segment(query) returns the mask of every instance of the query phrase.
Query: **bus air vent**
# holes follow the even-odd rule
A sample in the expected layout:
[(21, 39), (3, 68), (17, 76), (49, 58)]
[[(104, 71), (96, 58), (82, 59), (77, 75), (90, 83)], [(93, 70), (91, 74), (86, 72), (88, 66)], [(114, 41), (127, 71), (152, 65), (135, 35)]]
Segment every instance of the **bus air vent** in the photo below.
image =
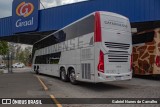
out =
[(117, 48), (118, 49), (125, 50), (129, 49), (130, 45), (130, 44), (119, 43), (109, 42), (105, 42), (105, 46), (108, 48), (113, 48), (113, 49)]
[(90, 63), (83, 63), (81, 64), (82, 74), (82, 79), (91, 79), (91, 67)]
[(119, 51), (115, 50), (117, 51), (113, 50), (109, 50), (108, 53), (108, 61), (111, 62), (128, 62), (129, 55), (128, 51)]

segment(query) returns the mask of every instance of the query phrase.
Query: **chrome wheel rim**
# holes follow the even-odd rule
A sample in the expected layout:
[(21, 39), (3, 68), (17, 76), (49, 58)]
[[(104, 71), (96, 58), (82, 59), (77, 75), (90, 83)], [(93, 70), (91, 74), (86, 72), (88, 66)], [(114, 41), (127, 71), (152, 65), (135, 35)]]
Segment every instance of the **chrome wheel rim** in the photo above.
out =
[(63, 70), (61, 73), (62, 80), (63, 79), (64, 81), (65, 77), (65, 74)]
[(75, 73), (73, 71), (70, 75), (70, 81), (73, 82), (76, 80)]

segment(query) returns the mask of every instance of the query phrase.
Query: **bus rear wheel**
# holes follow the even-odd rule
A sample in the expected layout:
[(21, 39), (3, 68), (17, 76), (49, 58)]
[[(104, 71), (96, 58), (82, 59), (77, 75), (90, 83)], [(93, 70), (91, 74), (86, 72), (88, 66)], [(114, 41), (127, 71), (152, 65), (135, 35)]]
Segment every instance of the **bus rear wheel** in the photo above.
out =
[(68, 76), (67, 78), (66, 72), (64, 68), (62, 68), (60, 73), (61, 75), (61, 80), (66, 82), (67, 80), (68, 82)]
[(36, 70), (36, 74), (39, 74), (39, 70)]
[(77, 84), (76, 77), (76, 75), (74, 70), (73, 68), (70, 72), (69, 77), (71, 83), (75, 85)]

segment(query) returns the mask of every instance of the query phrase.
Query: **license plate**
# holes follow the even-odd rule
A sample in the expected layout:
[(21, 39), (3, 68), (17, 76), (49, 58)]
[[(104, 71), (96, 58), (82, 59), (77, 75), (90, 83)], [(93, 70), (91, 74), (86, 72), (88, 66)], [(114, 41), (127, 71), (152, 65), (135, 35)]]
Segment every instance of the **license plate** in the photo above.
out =
[(121, 76), (118, 76), (114, 78), (117, 80), (121, 80)]

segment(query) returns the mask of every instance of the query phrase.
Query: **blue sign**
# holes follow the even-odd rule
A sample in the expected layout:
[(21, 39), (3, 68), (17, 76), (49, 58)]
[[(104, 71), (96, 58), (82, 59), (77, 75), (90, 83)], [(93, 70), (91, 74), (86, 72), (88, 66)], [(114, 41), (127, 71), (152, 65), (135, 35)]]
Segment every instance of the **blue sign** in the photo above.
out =
[(38, 14), (39, 4), (39, 0), (15, 0), (13, 1), (12, 12), (12, 28), (14, 33), (23, 32), (29, 31), (33, 31), (37, 29), (38, 27)]

